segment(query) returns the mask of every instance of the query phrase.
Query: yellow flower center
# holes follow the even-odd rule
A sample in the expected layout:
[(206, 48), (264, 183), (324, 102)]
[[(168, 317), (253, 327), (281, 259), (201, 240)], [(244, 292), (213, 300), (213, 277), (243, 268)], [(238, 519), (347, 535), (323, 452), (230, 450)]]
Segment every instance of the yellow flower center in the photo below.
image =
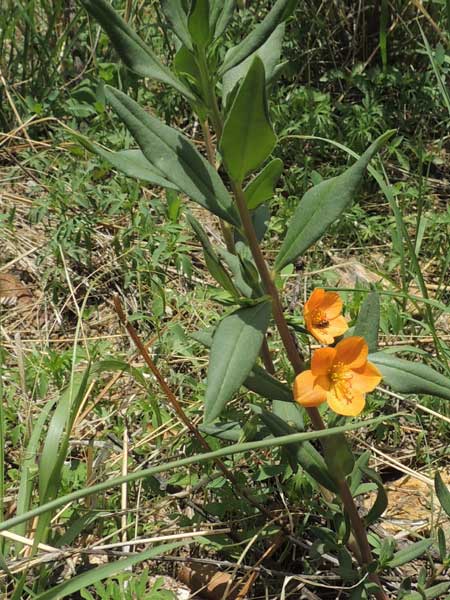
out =
[(320, 328), (324, 328), (328, 327), (329, 323), (329, 321), (327, 318), (326, 314), (320, 309), (318, 308), (313, 311), (312, 316), (312, 323), (314, 327)]
[(332, 366), (328, 373), (332, 386), (333, 391), (336, 396), (341, 399), (345, 399), (347, 403), (351, 403), (353, 399), (353, 394), (351, 380), (353, 376), (351, 372), (342, 361), (336, 361)]

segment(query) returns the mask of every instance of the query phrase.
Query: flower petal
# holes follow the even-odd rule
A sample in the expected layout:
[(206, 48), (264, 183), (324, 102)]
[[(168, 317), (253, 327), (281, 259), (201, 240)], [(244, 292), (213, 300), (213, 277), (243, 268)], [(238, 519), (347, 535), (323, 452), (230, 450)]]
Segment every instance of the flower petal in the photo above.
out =
[(304, 314), (313, 312), (321, 303), (325, 295), (325, 292), (323, 288), (315, 288), (307, 301), (304, 306)]
[(320, 308), (324, 311), (329, 321), (330, 320), (335, 318), (341, 314), (343, 308), (343, 304), (342, 300), (337, 292), (325, 292), (324, 296), (320, 304)]
[(329, 334), (329, 327), (321, 328), (314, 327), (312, 324), (308, 325), (308, 321), (309, 320), (305, 319), (307, 326), (307, 330), (311, 333), (318, 342), (324, 345), (328, 345), (334, 343), (334, 336)]
[(367, 362), (368, 350), (367, 344), (363, 337), (353, 336), (340, 341), (336, 346), (336, 360), (344, 363), (348, 367), (352, 369), (362, 367)]
[(331, 391), (327, 393), (327, 401), (330, 408), (338, 414), (346, 416), (356, 416), (361, 413), (365, 405), (365, 395), (356, 391), (353, 392), (351, 401), (341, 397), (339, 398)]
[(332, 388), (332, 383), (328, 374), (326, 375), (317, 375), (315, 383), (315, 387), (320, 387), (325, 390), (328, 391)]
[(315, 387), (315, 382), (316, 378), (310, 369), (299, 374), (295, 379), (293, 389), (294, 400), (304, 407), (316, 407), (323, 403), (327, 397), (327, 393), (320, 387)]
[(331, 320), (329, 325), (326, 330), (328, 334), (334, 338), (338, 337), (344, 333), (348, 330), (348, 324), (346, 319), (342, 316), (338, 316)]
[(356, 369), (352, 369), (352, 375), (351, 384), (354, 389), (360, 392), (366, 393), (372, 391), (379, 384), (382, 379), (382, 375), (375, 365), (369, 362), (367, 362), (364, 366)]
[(311, 363), (311, 370), (314, 376), (323, 375), (328, 375), (334, 360), (336, 356), (336, 352), (335, 348), (319, 348), (313, 353)]

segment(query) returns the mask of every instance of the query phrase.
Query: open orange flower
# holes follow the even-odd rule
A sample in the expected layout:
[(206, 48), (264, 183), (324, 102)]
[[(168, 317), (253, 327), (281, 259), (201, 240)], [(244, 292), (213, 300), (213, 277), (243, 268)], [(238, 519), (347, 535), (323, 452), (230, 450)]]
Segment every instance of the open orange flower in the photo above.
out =
[(368, 347), (364, 338), (355, 336), (342, 340), (333, 348), (320, 348), (314, 352), (311, 362), (311, 369), (303, 372), (296, 377), (294, 384), (294, 399), (301, 405), (305, 407), (315, 407), (327, 401), (330, 408), (340, 415), (351, 416), (357, 416), (363, 409), (365, 405), (365, 395), (372, 390), (381, 382), (382, 376), (376, 367), (367, 360), (368, 354)]
[(304, 306), (304, 317), (307, 330), (322, 344), (332, 344), (335, 338), (346, 332), (348, 328), (347, 320), (342, 316), (343, 303), (338, 293), (334, 292), (327, 292), (321, 288), (316, 288)]

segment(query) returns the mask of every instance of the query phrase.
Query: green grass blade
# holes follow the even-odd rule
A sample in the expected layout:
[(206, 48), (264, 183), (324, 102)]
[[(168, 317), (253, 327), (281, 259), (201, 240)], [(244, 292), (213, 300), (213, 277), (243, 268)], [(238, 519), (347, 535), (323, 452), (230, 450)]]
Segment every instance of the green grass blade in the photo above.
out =
[(0, 532), (9, 529), (27, 520), (38, 516), (48, 511), (52, 511), (72, 502), (79, 500), (93, 494), (98, 494), (126, 483), (145, 479), (159, 473), (173, 470), (177, 468), (218, 458), (260, 449), (282, 446), (289, 444), (319, 439), (340, 433), (356, 430), (365, 427), (378, 424), (386, 420), (398, 419), (402, 412), (391, 415), (378, 417), (364, 421), (360, 421), (320, 431), (303, 432), (279, 437), (232, 445), (210, 452), (181, 459), (134, 472), (126, 476), (114, 478), (89, 487), (84, 488), (53, 500), (22, 515), (11, 518), (0, 524)]
[(60, 584), (51, 589), (36, 596), (34, 600), (59, 600), (66, 597), (70, 594), (74, 594), (82, 589), (122, 572), (143, 561), (148, 560), (156, 556), (170, 552), (186, 543), (184, 540), (182, 543), (175, 543), (156, 546), (134, 555), (87, 571)]

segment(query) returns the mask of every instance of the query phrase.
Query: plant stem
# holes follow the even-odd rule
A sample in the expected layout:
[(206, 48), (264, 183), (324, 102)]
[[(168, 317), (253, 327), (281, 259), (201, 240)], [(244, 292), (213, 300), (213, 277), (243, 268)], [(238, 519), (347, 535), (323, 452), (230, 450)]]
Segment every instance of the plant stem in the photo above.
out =
[[(207, 120), (201, 122), (201, 126), (205, 143), (208, 160), (213, 167), (216, 168), (215, 155), (215, 149), (210, 130), (209, 125)], [(227, 249), (230, 253), (235, 254), (235, 246), (232, 229), (230, 225), (221, 219), (219, 219), (222, 235)], [(266, 337), (264, 337), (262, 349), (262, 358), (266, 369), (271, 375), (275, 374), (275, 369), (271, 357)], [(216, 100), (216, 108), (218, 109)]]
[(266, 291), (272, 297), (272, 306), (274, 319), (278, 329), (290, 361), (296, 374), (304, 370), (304, 363), (303, 359), (287, 325), (284, 314), (279, 295), (275, 284), (259, 245), (245, 198), (244, 193), (241, 186), (232, 181), (231, 185), (236, 201), (245, 233), (247, 237), (254, 260)]
[[(259, 245), (245, 198), (242, 187), (233, 181), (231, 185), (233, 190), (243, 226), (254, 259), (266, 291), (272, 297), (272, 306), (274, 319), (283, 342), (288, 357), (296, 374), (304, 370), (304, 363), (286, 322), (279, 295), (275, 284)], [(359, 550), (361, 564), (367, 567), (373, 560), (365, 526), (359, 514), (347, 482), (343, 479), (338, 481), (339, 493), (346, 512), (349, 517), (353, 531)], [(310, 407), (305, 409), (315, 430), (324, 430), (326, 427), (317, 408)], [(377, 600), (388, 600), (382, 588), (377, 574), (370, 574), (368, 578), (379, 586), (380, 591), (376, 593)]]
[[(270, 272), (260, 247), (246, 201), (242, 186), (230, 178), (231, 186), (236, 202), (245, 234), (254, 260), (267, 294), (271, 296), (273, 316), (288, 357), (296, 375), (302, 372), (305, 367), (305, 363), (287, 324), (280, 298), (273, 276)], [(349, 517), (351, 525), (359, 550), (360, 556), (356, 556), (363, 566), (368, 566), (373, 560), (365, 526), (361, 518), (346, 480), (338, 480), (339, 493), (345, 510)], [(217, 139), (220, 140), (223, 128), (222, 119), (218, 105), (214, 87), (211, 82), (208, 98), (208, 106), (211, 111), (211, 116)], [(309, 406), (306, 410), (314, 429), (318, 431), (325, 430), (326, 427), (317, 408)], [(388, 600), (377, 573), (371, 573), (368, 578), (379, 586), (379, 591), (375, 593), (377, 600)]]
[[(144, 360), (156, 379), (161, 389), (180, 420), (193, 435), (206, 452), (211, 452), (211, 448), (209, 444), (192, 421), (187, 416), (175, 395), (154, 363), (150, 356), (145, 345), (140, 338), (136, 330), (128, 320), (118, 296), (114, 296), (113, 301), (115, 310), (120, 320), (127, 331)], [(273, 516), (268, 508), (253, 498), (250, 493), (241, 486), (233, 473), (219, 457), (214, 459), (217, 466), (232, 485), (236, 494), (239, 494), (264, 515), (269, 521), (273, 521)], [(291, 534), (284, 523), (280, 523), (282, 529), (287, 535)]]

